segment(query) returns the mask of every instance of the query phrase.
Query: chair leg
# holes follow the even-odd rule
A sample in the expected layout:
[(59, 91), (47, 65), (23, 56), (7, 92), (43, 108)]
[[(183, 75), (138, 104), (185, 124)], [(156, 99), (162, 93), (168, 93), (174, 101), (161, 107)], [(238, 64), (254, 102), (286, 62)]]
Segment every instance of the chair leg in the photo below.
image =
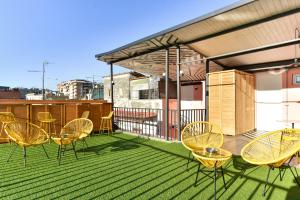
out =
[(224, 187), (226, 191), (227, 189), (227, 188), (226, 184), (223, 170), (222, 166), (221, 165), (221, 170), (223, 181)]
[(60, 165), (61, 159), (61, 155), (62, 151), (61, 153), (62, 149), (62, 145), (59, 145), (58, 154), (59, 165)]
[[(294, 173), (291, 167), (289, 167), (290, 170), (295, 180), (299, 187), (300, 187), (300, 183), (298, 182), (297, 178)], [(297, 171), (296, 172), (297, 174)]]
[(45, 148), (43, 144), (42, 143), (42, 147), (48, 159), (49, 159), (49, 157)]
[(269, 168), (266, 180), (263, 192), (262, 196), (265, 196), (266, 190), (267, 185), (268, 183), (270, 172), (272, 168), (270, 166)]
[(199, 163), (197, 172), (195, 181), (194, 186), (196, 187), (197, 182), (198, 180), (198, 176), (200, 169), (200, 163)]
[(10, 159), (15, 151), (17, 147), (17, 145), (15, 145), (15, 146), (11, 151), (7, 160), (8, 163)]
[(53, 122), (54, 133), (56, 137), (56, 129), (55, 122)]
[(280, 181), (284, 180), (283, 179), (282, 173), (281, 172), (281, 168), (278, 168), (279, 172)]
[(214, 199), (216, 200), (216, 184), (217, 174), (217, 170), (216, 165), (215, 163), (214, 172)]
[(100, 123), (99, 134), (101, 134), (103, 122), (103, 119), (101, 119)]
[(109, 121), (110, 123), (110, 129), (111, 135), (113, 133), (112, 129), (113, 131), (113, 126), (111, 118)]
[(26, 152), (26, 147), (23, 147), (23, 153), (24, 163), (24, 167), (26, 167), (26, 155), (27, 157)]
[(191, 151), (189, 151), (188, 160), (186, 167), (186, 170), (189, 171), (188, 168), (189, 163), (191, 158), (190, 159), (191, 155)]
[(194, 157), (191, 152), (190, 150), (189, 155), (189, 156), (187, 164), (186, 170), (189, 171), (189, 167), (188, 169), (189, 163), (194, 161)]
[(82, 138), (83, 151), (85, 155), (86, 147), (88, 147), (85, 139), (85, 138)]
[(62, 146), (58, 145), (57, 158), (58, 160), (59, 156), (61, 147)]
[(74, 143), (72, 141), (71, 145), (72, 143), (72, 148), (74, 152), (76, 158), (78, 161), (77, 153), (76, 152)]

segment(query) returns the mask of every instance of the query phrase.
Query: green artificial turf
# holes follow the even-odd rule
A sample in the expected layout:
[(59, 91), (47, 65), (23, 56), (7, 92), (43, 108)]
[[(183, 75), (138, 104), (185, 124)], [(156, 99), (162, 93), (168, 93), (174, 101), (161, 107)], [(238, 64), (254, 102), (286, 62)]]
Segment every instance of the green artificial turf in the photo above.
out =
[[(89, 147), (84, 155), (81, 149), (81, 143), (76, 144), (79, 160), (76, 160), (72, 151), (67, 151), (62, 159), (60, 167), (56, 159), (57, 146), (53, 143), (45, 145), (51, 159), (46, 157), (41, 147), (28, 148), (27, 168), (23, 167), (22, 151), (19, 147), (9, 163), (5, 162), (10, 150), (14, 146), (7, 144), (0, 145), (0, 154), (1, 158), (0, 169), (0, 199), (121, 199), (213, 199), (213, 180), (200, 173), (198, 184), (194, 188), (194, 184), (198, 163), (195, 161), (190, 164), (188, 172), (186, 166), (188, 153), (181, 144), (160, 142), (122, 134), (93, 136), (87, 140)], [(229, 187), (225, 192), (221, 176), (217, 181), (217, 198), (222, 199), (272, 199), (276, 200), (285, 199), (300, 199), (300, 189), (294, 181), (291, 173), (287, 170), (282, 181), (277, 178), (267, 192), (266, 197), (261, 196), (264, 183), (268, 168), (252, 166), (246, 163), (239, 157), (234, 157), (232, 161), (225, 166), (225, 178)], [(278, 169), (271, 172), (271, 181), (278, 175)], [(246, 170), (241, 179), (241, 173)]]

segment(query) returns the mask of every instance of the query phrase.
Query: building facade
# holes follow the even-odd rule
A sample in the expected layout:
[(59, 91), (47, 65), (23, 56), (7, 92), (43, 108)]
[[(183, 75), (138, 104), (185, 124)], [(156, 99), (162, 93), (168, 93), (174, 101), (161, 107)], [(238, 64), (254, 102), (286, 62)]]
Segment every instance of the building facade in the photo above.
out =
[(62, 94), (69, 97), (69, 99), (90, 99), (99, 98), (103, 97), (103, 90), (100, 89), (103, 88), (102, 84), (96, 83), (94, 83), (90, 81), (82, 79), (73, 79), (75, 80), (71, 80), (59, 83), (57, 86), (58, 93)]
[(0, 86), (0, 99), (21, 99), (21, 94), (19, 90), (17, 89), (12, 89), (9, 87), (4, 86)]
[[(142, 108), (152, 108), (161, 109), (163, 106), (163, 100), (165, 97), (165, 79), (162, 77), (144, 75), (137, 72), (129, 72), (125, 73), (116, 74), (113, 76), (114, 88), (114, 105), (117, 107)], [(192, 83), (186, 83), (182, 84), (181, 88), (182, 104), (183, 108), (204, 108), (203, 95), (203, 91), (204, 84), (201, 82), (194, 82)], [(104, 100), (111, 101), (111, 87), (110, 76), (103, 77), (104, 87)], [(169, 99), (176, 99), (177, 97), (176, 82), (169, 80)], [(174, 104), (172, 100), (170, 104)]]

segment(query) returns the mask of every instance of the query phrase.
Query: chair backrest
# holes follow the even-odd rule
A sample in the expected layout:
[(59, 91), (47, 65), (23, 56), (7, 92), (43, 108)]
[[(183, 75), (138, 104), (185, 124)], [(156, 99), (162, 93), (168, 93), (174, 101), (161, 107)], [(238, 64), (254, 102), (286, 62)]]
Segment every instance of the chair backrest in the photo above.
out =
[(190, 150), (194, 150), (198, 148), (212, 147), (217, 148), (221, 147), (223, 144), (223, 134), (219, 126), (204, 121), (200, 121), (198, 122), (194, 122), (189, 124), (182, 130), (181, 137), (182, 144), (188, 149)]
[(48, 140), (48, 136), (44, 129), (43, 129), (36, 125), (28, 122), (14, 121), (9, 123), (4, 127), (5, 131), (11, 140), (12, 140), (18, 144), (23, 145), (28, 145), (32, 144), (33, 145), (46, 143)]
[(15, 119), (15, 118), (13, 113), (11, 112), (0, 112), (0, 122), (3, 123), (8, 123), (16, 120)]
[(63, 127), (61, 131), (61, 135), (65, 135), (63, 134), (69, 135), (66, 137), (78, 138), (80, 135), (85, 134), (87, 135), (91, 133), (93, 129), (93, 124), (91, 120), (90, 119), (78, 118), (80, 119), (75, 119), (69, 122)]
[(112, 118), (114, 112), (112, 110), (107, 117), (110, 118)]
[(40, 121), (52, 119), (52, 116), (50, 112), (39, 112), (38, 115), (38, 120)]
[(282, 129), (280, 130), (273, 131), (265, 134), (256, 138), (243, 147), (241, 151), (241, 155), (244, 160), (252, 164), (263, 165), (271, 165), (274, 167), (279, 167), (288, 159), (298, 151), (300, 150), (300, 129)]
[(81, 118), (83, 118), (88, 119), (90, 112), (91, 111), (84, 111), (81, 116)]

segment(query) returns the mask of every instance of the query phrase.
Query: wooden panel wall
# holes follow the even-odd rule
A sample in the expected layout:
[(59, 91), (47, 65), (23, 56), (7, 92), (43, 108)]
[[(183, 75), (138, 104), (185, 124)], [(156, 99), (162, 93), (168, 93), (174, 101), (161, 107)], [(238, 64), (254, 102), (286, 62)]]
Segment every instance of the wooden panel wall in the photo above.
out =
[[(0, 112), (12, 112), (15, 116), (17, 120), (28, 121), (33, 123), (39, 125), (37, 117), (38, 112), (50, 112), (53, 118), (56, 119), (55, 126), (56, 124), (56, 132), (59, 133), (62, 127), (68, 122), (76, 118), (80, 118), (81, 114), (86, 110), (90, 111), (89, 119), (93, 120), (94, 127), (94, 131), (98, 131), (100, 127), (100, 120), (102, 116), (107, 116), (111, 110), (111, 103), (102, 102), (98, 101), (90, 101), (89, 104), (87, 100), (80, 104), (78, 101), (62, 103), (61, 101), (56, 103), (51, 102), (50, 105), (48, 100), (44, 102), (38, 101), (38, 104), (32, 104), (32, 101), (24, 101), (31, 103), (25, 104), (23, 100), (18, 103), (13, 100), (7, 100), (0, 102)], [(5, 133), (0, 133), (0, 142), (6, 142), (8, 138)]]
[(223, 133), (227, 135), (236, 135), (245, 133), (254, 129), (255, 127), (255, 103), (254, 99), (255, 79), (253, 75), (235, 70), (228, 70), (230, 71), (215, 72), (209, 74), (209, 121), (218, 125), (222, 128)]

